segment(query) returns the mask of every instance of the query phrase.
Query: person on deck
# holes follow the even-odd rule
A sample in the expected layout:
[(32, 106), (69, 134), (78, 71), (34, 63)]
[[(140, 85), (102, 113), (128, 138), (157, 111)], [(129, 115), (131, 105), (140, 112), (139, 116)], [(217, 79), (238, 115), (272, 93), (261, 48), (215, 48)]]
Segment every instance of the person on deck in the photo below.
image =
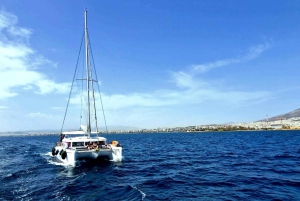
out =
[(94, 147), (92, 147), (92, 143), (90, 142), (88, 142), (87, 146), (88, 150), (90, 150)]
[(61, 143), (64, 138), (66, 136), (64, 134), (60, 134), (60, 141)]
[(93, 142), (92, 148), (95, 149), (99, 148), (98, 147), (97, 143), (95, 142)]

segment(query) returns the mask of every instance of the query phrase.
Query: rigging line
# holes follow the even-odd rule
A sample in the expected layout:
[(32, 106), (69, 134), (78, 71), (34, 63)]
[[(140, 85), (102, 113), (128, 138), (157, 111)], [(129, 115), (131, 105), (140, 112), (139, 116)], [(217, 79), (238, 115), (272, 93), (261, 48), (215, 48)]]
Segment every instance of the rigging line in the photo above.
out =
[(93, 65), (95, 73), (95, 75), (97, 82), (98, 89), (101, 102), (102, 110), (103, 115), (105, 124), (106, 132), (107, 135), (108, 133), (107, 125), (106, 121), (106, 117), (104, 111), (103, 103), (100, 89), (98, 80), (97, 75), (97, 74), (96, 70), (93, 56), (92, 47), (90, 43), (90, 39), (88, 40), (91, 53)]
[[(76, 84), (77, 82), (78, 93), (80, 96), (81, 109), (80, 114), (80, 124), (78, 125), (82, 125), (83, 114), (83, 112), (86, 117), (87, 112), (86, 112), (84, 107), (83, 106), (83, 102), (87, 100), (82, 100), (86, 97), (83, 95), (84, 87), (84, 83), (83, 85), (84, 80), (87, 80), (83, 78), (84, 76), (85, 69), (84, 58), (84, 56), (86, 55), (82, 54), (82, 66), (81, 77), (84, 79), (77, 79), (77, 80)], [(81, 84), (78, 83), (81, 82)], [(80, 127), (79, 130), (81, 129)]]
[[(77, 86), (78, 92), (80, 95), (81, 98), (81, 94), (79, 86), (78, 81), (76, 82)], [(81, 125), (81, 123), (82, 111), (81, 109), (80, 117), (79, 122), (80, 120), (79, 125)], [(81, 106), (82, 104), (82, 99), (81, 101)]]
[[(81, 82), (81, 86), (80, 84), (81, 88), (80, 91), (79, 95), (80, 93), (81, 106), (80, 121), (80, 127), (82, 123), (82, 113), (85, 113), (83, 105), (83, 97), (85, 97), (81, 94), (83, 94), (83, 85), (84, 87), (83, 82), (84, 81), (82, 78)], [(86, 55), (82, 54), (82, 73), (81, 77), (83, 78), (84, 74), (84, 56)]]
[[(82, 101), (83, 94), (82, 96), (83, 90), (83, 79), (77, 79), (76, 85), (77, 84), (78, 93), (80, 96), (81, 109), (80, 112), (79, 125), (82, 125), (82, 118), (83, 108), (84, 110), (83, 105), (83, 99)], [(84, 61), (84, 54), (82, 54), (83, 58), (82, 61)], [(82, 63), (83, 69), (84, 67), (84, 63)], [(83, 77), (83, 73), (84, 74), (82, 70), (82, 74), (81, 77)], [(78, 83), (81, 81), (81, 84)], [(80, 131), (80, 128), (79, 129)]]
[(98, 131), (99, 133), (98, 126), (97, 118), (96, 109), (96, 105), (94, 91), (94, 85), (93, 74), (91, 70), (91, 79), (92, 77), (91, 82), (92, 80), (91, 84), (92, 82), (92, 95), (93, 99), (94, 111), (95, 124), (97, 136), (98, 138)]
[[(76, 83), (77, 85), (78, 93), (80, 96), (81, 109), (80, 112), (80, 120), (79, 125), (83, 124), (82, 123), (82, 118), (83, 108), (84, 110), (83, 105), (83, 100), (82, 96), (83, 98), (82, 92), (83, 94), (83, 87), (82, 83), (81, 84), (77, 83), (79, 82), (78, 79)], [(80, 81), (82, 82), (83, 82), (84, 81)]]
[(82, 35), (82, 40), (80, 46), (80, 48), (77, 61), (76, 64), (75, 72), (74, 72), (71, 88), (69, 94), (69, 96), (66, 109), (65, 112), (63, 122), (61, 129), (61, 134), (64, 126), (64, 125), (67, 112), (70, 100), (70, 99), (72, 92), (74, 82), (76, 75), (78, 65), (80, 53), (81, 51), (83, 41), (83, 37)]
[[(83, 94), (84, 92), (83, 87), (84, 89), (83, 85), (84, 87), (83, 82), (83, 80), (86, 80), (84, 79), (82, 79), (81, 88), (79, 95), (80, 93), (81, 107), (81, 111), (80, 115), (81, 114), (80, 118), (81, 118), (80, 122), (81, 122), (83, 115), (82, 115), (84, 112), (84, 116), (87, 116), (87, 108), (84, 107), (84, 105), (87, 105), (87, 101), (85, 96)], [(83, 67), (84, 69), (84, 64)], [(82, 125), (81, 123), (80, 125)], [(84, 103), (86, 104), (83, 104)]]
[[(86, 80), (86, 78), (84, 78), (85, 69), (85, 65), (84, 60), (85, 60), (85, 56), (86, 55), (82, 54), (82, 65), (81, 78), (79, 79), (77, 79), (78, 90), (79, 92), (81, 104), (80, 121), (80, 125), (82, 125), (83, 114), (85, 116), (87, 116), (87, 109), (83, 106), (86, 105), (87, 105), (87, 101), (85, 96), (83, 95), (84, 93), (84, 80)], [(81, 84), (78, 84), (78, 82), (80, 82), (81, 80)], [(86, 104), (83, 104), (84, 103)]]
[[(86, 102), (85, 98), (83, 94), (83, 81), (81, 81), (82, 83), (80, 86), (77, 81), (78, 91), (78, 92), (80, 96), (81, 109), (80, 114), (80, 125), (82, 125), (83, 114), (84, 115), (86, 116), (87, 112), (84, 107), (83, 104), (84, 106), (83, 102)], [(81, 85), (81, 91), (80, 89), (79, 85), (80, 87)]]

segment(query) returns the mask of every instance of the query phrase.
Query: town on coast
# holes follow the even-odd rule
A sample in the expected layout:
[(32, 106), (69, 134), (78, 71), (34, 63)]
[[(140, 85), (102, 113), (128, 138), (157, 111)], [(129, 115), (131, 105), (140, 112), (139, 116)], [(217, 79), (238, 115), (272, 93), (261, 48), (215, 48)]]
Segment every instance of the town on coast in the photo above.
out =
[[(182, 132), (180, 133), (189, 132), (215, 132), (238, 131), (251, 131), (274, 130), (300, 130), (300, 117), (294, 117), (287, 119), (283, 119), (272, 121), (264, 120), (266, 121), (259, 121), (247, 123), (218, 124), (200, 125), (196, 126), (174, 127), (170, 127), (147, 129), (118, 129), (120, 130), (115, 129), (107, 130), (109, 131), (103, 130), (99, 131), (100, 134), (119, 134), (132, 133), (130, 134), (139, 133), (165, 133)], [(51, 130), (37, 131), (32, 130), (32, 131), (7, 132), (0, 132), (0, 136), (14, 136), (14, 135), (18, 136), (22, 135), (27, 136), (52, 135), (58, 135), (59, 131)]]
[[(147, 129), (127, 130), (112, 130), (108, 132), (111, 133), (151, 133), (174, 132), (211, 132), (234, 131), (249, 131), (270, 130), (300, 130), (300, 117), (292, 117), (294, 118), (287, 119), (283, 119), (272, 121), (259, 121), (247, 123), (220, 124), (199, 125), (197, 126), (176, 127), (172, 128), (159, 128)], [(104, 133), (103, 130), (102, 133)]]

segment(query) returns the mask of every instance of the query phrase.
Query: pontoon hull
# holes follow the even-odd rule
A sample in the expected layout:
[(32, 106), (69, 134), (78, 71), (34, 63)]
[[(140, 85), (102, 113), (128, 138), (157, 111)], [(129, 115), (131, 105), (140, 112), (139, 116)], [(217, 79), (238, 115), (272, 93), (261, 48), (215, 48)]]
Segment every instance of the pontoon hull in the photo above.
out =
[[(60, 146), (56, 146), (55, 148), (55, 152), (59, 152), (55, 155), (57, 159), (67, 165), (75, 166), (78, 161), (85, 160), (94, 160), (99, 158), (103, 158), (108, 160), (117, 162), (122, 161), (122, 147), (116, 147), (112, 146), (111, 148), (107, 149), (92, 150), (84, 149), (71, 149), (69, 148), (65, 149), (64, 147)], [(66, 156), (64, 157), (63, 158), (61, 153), (66, 150)]]

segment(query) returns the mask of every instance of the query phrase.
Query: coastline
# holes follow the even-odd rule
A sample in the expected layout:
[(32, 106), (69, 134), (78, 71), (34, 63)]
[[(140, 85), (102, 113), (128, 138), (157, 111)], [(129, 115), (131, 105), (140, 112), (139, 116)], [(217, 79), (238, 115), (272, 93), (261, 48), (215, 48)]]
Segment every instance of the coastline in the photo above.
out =
[[(216, 130), (196, 131), (175, 131), (155, 132), (124, 132), (126, 131), (116, 132), (116, 131), (105, 133), (99, 133), (99, 135), (103, 135), (118, 134), (116, 135), (123, 134), (166, 134), (171, 133), (169, 134), (176, 133), (217, 133), (236, 132), (250, 132), (273, 131), (300, 131), (300, 129), (264, 129), (266, 130), (260, 129), (262, 130)], [(37, 136), (35, 137), (42, 136), (58, 136), (61, 134), (57, 133), (22, 133), (24, 134), (19, 133), (15, 132), (17, 133), (0, 133), (0, 137), (20, 137)]]

